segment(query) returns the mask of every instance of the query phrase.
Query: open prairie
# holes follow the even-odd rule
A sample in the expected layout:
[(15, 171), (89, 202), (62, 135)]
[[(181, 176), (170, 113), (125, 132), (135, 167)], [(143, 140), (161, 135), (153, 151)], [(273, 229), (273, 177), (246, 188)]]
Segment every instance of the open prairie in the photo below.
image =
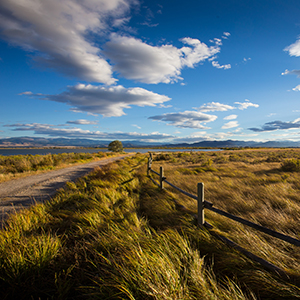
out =
[[(147, 155), (138, 154), (134, 156), (98, 169), (75, 182), (70, 182), (49, 201), (32, 207), (10, 217), (0, 235), (0, 294), (3, 299), (181, 299), (300, 299), (299, 248), (256, 231), (205, 210), (205, 219), (219, 232), (255, 254), (275, 264), (288, 274), (288, 279), (271, 272), (224, 244), (213, 236), (204, 228), (198, 228), (192, 215), (178, 209), (178, 202), (193, 212), (197, 211), (195, 200), (188, 198), (170, 187), (160, 190), (147, 176)], [(157, 171), (162, 165), (167, 180), (184, 190), (196, 195), (197, 182), (203, 182), (205, 186), (205, 199), (219, 208), (290, 236), (299, 239), (300, 195), (299, 150), (290, 149), (268, 150), (245, 150), (154, 154), (152, 168)]]

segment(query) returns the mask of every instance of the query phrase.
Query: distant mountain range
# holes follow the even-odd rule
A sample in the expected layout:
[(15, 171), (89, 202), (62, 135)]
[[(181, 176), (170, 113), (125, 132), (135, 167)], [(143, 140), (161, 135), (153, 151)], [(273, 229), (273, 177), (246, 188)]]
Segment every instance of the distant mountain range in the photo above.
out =
[[(122, 142), (123, 146), (127, 148), (142, 147), (177, 147), (181, 148), (190, 147), (201, 147), (205, 148), (209, 147), (218, 148), (249, 147), (270, 147), (274, 148), (287, 147), (300, 147), (300, 142), (284, 141), (270, 141), (264, 142), (246, 141), (227, 140), (223, 141), (203, 141), (190, 144), (189, 143), (171, 144), (155, 143), (151, 143), (136, 141), (128, 141)], [(78, 139), (56, 138), (48, 138), (26, 137), (18, 137), (12, 138), (0, 139), (0, 148), (7, 147), (107, 147), (111, 141), (103, 141), (87, 139)]]

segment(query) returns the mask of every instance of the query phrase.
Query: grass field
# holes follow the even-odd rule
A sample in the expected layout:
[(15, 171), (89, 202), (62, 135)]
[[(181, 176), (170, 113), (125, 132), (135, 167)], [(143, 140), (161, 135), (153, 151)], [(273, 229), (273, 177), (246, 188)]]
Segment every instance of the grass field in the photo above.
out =
[[(192, 216), (176, 209), (174, 199), (196, 213), (196, 202), (169, 188), (161, 191), (146, 175), (147, 155), (139, 154), (99, 169), (74, 183), (68, 183), (49, 203), (39, 204), (10, 217), (0, 235), (0, 299), (279, 299), (300, 299), (299, 248), (267, 236), (210, 212), (206, 212), (206, 219), (220, 232), (257, 255), (275, 264), (286, 271), (291, 277), (287, 280), (269, 272), (212, 236), (207, 230), (198, 228)], [(205, 182), (205, 199), (216, 207), (296, 238), (300, 240), (300, 173), (298, 168), (300, 156), (300, 150), (281, 150), (244, 150), (234, 151), (173, 153), (155, 154), (152, 168), (157, 171), (163, 166), (168, 181), (195, 195), (197, 182)]]
[(34, 173), (42, 172), (65, 167), (75, 164), (88, 162), (111, 156), (117, 154), (110, 152), (101, 152), (96, 153), (63, 153), (57, 154), (35, 155), (18, 155), (4, 156), (0, 155), (0, 182), (1, 182), (15, 178), (18, 178), (30, 175)]

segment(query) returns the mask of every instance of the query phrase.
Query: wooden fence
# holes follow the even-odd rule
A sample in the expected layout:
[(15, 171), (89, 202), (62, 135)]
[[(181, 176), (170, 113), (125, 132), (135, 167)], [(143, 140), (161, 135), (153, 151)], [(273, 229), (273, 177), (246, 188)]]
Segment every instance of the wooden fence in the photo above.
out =
[[(209, 202), (204, 199), (204, 183), (197, 183), (197, 195), (194, 195), (183, 190), (178, 187), (167, 181), (162, 166), (159, 172), (154, 171), (152, 168), (152, 164), (153, 158), (151, 152), (149, 157), (148, 162), (147, 174), (152, 181), (162, 189), (164, 189), (164, 183), (165, 183), (187, 196), (197, 201), (197, 216), (195, 213), (194, 216), (197, 220), (198, 225), (210, 229), (214, 227), (205, 221), (205, 209), (207, 209), (221, 215), (255, 229), (294, 245), (300, 247), (300, 240), (291, 237), (267, 228), (239, 217), (231, 214), (222, 210), (215, 208), (212, 203)], [(270, 270), (274, 271), (284, 277), (288, 277), (286, 273), (283, 270), (253, 254), (225, 237), (215, 233), (210, 232), (215, 236), (230, 246), (238, 250), (247, 256), (254, 260), (258, 262)], [(150, 176), (151, 172), (159, 176), (159, 182), (157, 182)], [(183, 208), (185, 206), (179, 205)]]

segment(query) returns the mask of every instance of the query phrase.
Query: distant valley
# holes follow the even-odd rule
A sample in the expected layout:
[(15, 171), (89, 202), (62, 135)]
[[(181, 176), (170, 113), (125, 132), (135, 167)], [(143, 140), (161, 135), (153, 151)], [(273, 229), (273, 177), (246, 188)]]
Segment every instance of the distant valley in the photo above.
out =
[[(300, 147), (300, 142), (286, 141), (272, 141), (262, 142), (248, 141), (226, 140), (221, 141), (203, 141), (192, 143), (167, 144), (163, 143), (151, 143), (136, 141), (122, 141), (123, 146), (127, 148), (142, 147), (173, 147), (184, 148), (188, 147), (219, 148), (246, 147), (270, 147), (274, 148), (287, 147)], [(48, 138), (26, 137), (16, 137), (12, 138), (0, 139), (0, 148), (17, 147), (104, 147), (106, 148), (111, 141), (96, 140), (88, 139), (79, 139), (57, 138)]]

